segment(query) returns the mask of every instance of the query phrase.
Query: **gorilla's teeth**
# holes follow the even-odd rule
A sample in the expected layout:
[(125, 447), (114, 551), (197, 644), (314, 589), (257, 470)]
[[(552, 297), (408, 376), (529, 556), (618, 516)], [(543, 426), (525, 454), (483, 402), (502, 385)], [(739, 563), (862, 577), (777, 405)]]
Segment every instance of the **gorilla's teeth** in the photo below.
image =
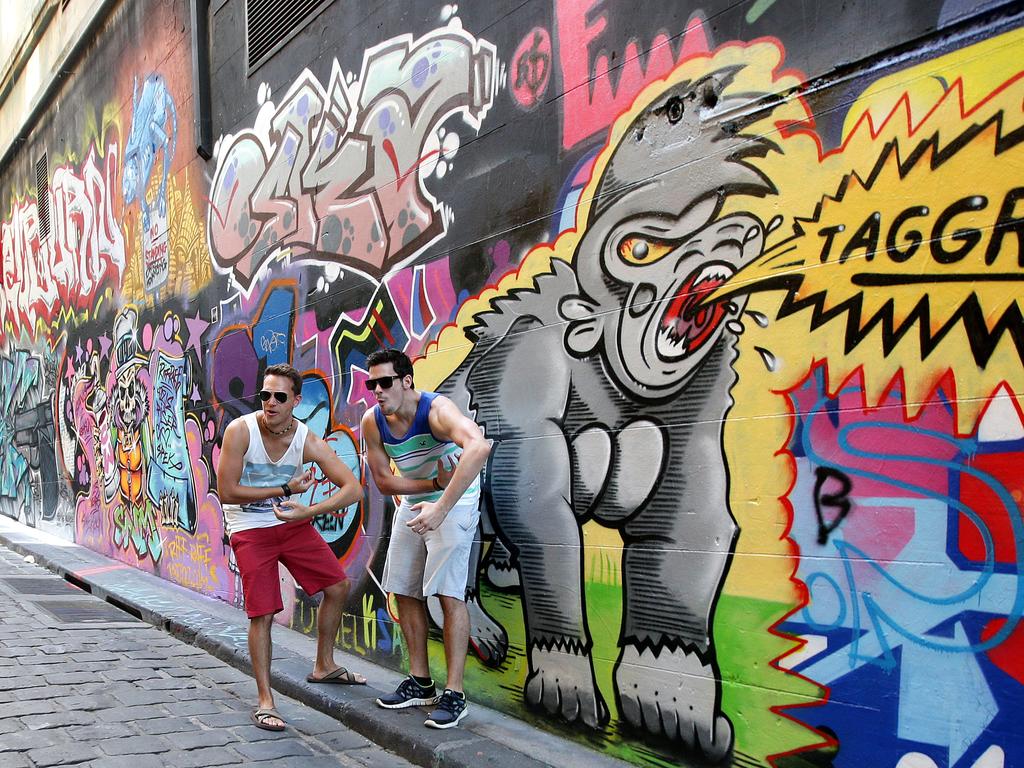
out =
[(678, 356), (682, 356), (686, 354), (687, 342), (685, 338), (681, 338), (676, 336), (671, 327), (663, 327), (658, 331), (656, 343), (659, 353), (667, 357)]
[(717, 263), (705, 266), (700, 272), (694, 282), (694, 286), (698, 285), (702, 282), (711, 280), (724, 282), (729, 280), (735, 274), (735, 270), (724, 264)]

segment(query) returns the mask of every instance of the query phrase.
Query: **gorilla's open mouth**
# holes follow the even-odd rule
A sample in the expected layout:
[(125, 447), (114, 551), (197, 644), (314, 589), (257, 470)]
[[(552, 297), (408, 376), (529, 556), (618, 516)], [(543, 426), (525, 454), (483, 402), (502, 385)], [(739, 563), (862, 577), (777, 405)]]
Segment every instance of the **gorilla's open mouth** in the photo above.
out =
[(736, 273), (736, 269), (724, 262), (714, 262), (702, 266), (690, 274), (671, 298), (659, 325), (657, 340), (657, 353), (664, 359), (673, 360), (691, 355), (709, 340), (726, 314), (726, 301), (701, 306), (702, 300), (722, 285)]

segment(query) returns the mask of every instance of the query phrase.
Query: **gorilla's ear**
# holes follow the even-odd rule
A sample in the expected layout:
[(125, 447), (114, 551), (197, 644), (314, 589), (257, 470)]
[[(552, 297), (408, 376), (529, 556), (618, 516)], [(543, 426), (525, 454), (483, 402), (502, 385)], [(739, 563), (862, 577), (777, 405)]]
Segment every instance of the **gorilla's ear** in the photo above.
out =
[(585, 356), (593, 353), (600, 341), (602, 333), (602, 323), (599, 305), (581, 296), (571, 296), (564, 299), (560, 305), (560, 314), (570, 322), (565, 334), (565, 342), (570, 352), (578, 356)]

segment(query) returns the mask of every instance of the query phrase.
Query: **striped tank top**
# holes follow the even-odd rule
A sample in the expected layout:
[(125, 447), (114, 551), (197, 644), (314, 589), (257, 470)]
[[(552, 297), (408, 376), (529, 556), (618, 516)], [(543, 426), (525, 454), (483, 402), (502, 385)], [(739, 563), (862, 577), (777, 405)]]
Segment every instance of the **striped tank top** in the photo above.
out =
[[(379, 406), (375, 406), (374, 414), (385, 452), (393, 461), (402, 477), (418, 479), (434, 479), (437, 475), (437, 461), (442, 458), (445, 464), (451, 467), (463, 451), (454, 442), (438, 440), (432, 433), (429, 424), (429, 415), (432, 402), (437, 397), (437, 393), (421, 391), (413, 423), (406, 435), (400, 438), (395, 437), (388, 427), (386, 419)], [(442, 495), (442, 491), (432, 491), (424, 494), (408, 494), (406, 500), (410, 505), (423, 501), (436, 502)], [(479, 476), (478, 475), (463, 496), (479, 493)]]
[[(249, 445), (244, 455), (240, 485), (252, 487), (279, 487), (297, 474), (302, 466), (303, 453), (308, 427), (302, 422), (297, 420), (291, 442), (282, 457), (275, 462), (267, 454), (257, 418), (259, 411), (240, 417), (249, 430)], [(284, 500), (283, 495), (264, 500), (240, 504), (223, 504), (223, 512), (229, 535), (248, 529), (274, 526), (284, 523), (274, 515), (273, 505)]]

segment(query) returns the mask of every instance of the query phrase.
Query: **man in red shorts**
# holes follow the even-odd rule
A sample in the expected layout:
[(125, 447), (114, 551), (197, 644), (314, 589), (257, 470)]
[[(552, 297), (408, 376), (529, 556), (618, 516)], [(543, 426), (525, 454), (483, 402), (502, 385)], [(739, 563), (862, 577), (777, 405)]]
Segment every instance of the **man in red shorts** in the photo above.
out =
[[(323, 538), (310, 524), (315, 515), (338, 511), (357, 501), (363, 492), (352, 472), (325, 441), (293, 416), (293, 409), (301, 400), (302, 377), (292, 366), (281, 364), (267, 368), (261, 391), (262, 410), (234, 420), (225, 431), (217, 473), (219, 491), (231, 544), (241, 578), (246, 612), (250, 619), (248, 645), (258, 692), (258, 705), (251, 715), (254, 725), (267, 730), (282, 731), (286, 725), (275, 709), (269, 675), (272, 655), (271, 631), (274, 615), (283, 609), (278, 571), (280, 561), (308, 594), (324, 592), (317, 618), (317, 655), (309, 683), (365, 684), (366, 679), (339, 666), (334, 660), (334, 643), (349, 590), (346, 574)], [(313, 483), (312, 469), (301, 469), (307, 462), (315, 462), (328, 480), (339, 489), (332, 496), (309, 507), (289, 498), (305, 492)]]

